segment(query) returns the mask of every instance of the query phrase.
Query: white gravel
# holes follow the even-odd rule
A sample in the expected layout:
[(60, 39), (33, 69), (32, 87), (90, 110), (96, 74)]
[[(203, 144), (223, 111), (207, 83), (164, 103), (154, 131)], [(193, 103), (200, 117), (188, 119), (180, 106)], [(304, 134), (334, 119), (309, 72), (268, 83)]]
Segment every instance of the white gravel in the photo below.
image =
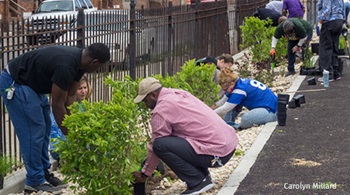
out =
[[(263, 127), (263, 125), (254, 127), (241, 131), (236, 131), (239, 138), (239, 144), (237, 148), (236, 153), (230, 160), (227, 164), (222, 167), (218, 168), (214, 168), (210, 169), (210, 172), (213, 182), (215, 185), (212, 189), (201, 195), (214, 195), (218, 192), (228, 179), (234, 170), (240, 162), (245, 152), (249, 149), (259, 133)], [(168, 181), (165, 177), (160, 183), (158, 187), (151, 192), (152, 195), (160, 195), (169, 194), (174, 195), (179, 194), (186, 189), (186, 184), (178, 179)], [(298, 75), (298, 73), (301, 63), (295, 65), (297, 74), (293, 76), (285, 77), (282, 75), (277, 75), (286, 71), (281, 71), (284, 67), (279, 67), (275, 68), (276, 75), (273, 84), (274, 87), (271, 88), (276, 94), (285, 92), (291, 85), (294, 80)], [(64, 195), (74, 195), (73, 191), (68, 188), (62, 190)], [(62, 179), (64, 177), (58, 171), (54, 171), (54, 175)], [(46, 195), (51, 193), (43, 192), (42, 195)], [(25, 193), (19, 193), (17, 194), (11, 194), (14, 195), (21, 195)], [(239, 116), (236, 122), (239, 122), (240, 118)], [(36, 193), (32, 193), (33, 195)]]

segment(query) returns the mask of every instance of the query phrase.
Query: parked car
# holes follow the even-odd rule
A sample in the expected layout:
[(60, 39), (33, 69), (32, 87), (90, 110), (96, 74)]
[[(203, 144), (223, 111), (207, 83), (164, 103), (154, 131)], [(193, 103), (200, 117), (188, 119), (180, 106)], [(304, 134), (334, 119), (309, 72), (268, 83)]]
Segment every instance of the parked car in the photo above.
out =
[[(129, 63), (131, 49), (130, 42), (130, 10), (100, 10), (93, 12), (85, 13), (85, 22), (84, 33), (82, 37), (78, 37), (76, 27), (69, 29), (66, 33), (59, 37), (58, 42), (65, 45), (71, 45), (76, 46), (78, 40), (82, 40), (83, 44), (86, 46), (96, 42), (100, 42), (105, 44), (110, 48), (112, 64), (114, 68), (123, 69), (128, 69), (130, 62)], [(140, 13), (136, 11), (135, 16), (135, 35), (136, 43), (135, 54), (137, 63), (147, 60), (154, 48), (155, 36), (155, 29), (148, 26), (148, 24)]]
[(97, 10), (93, 5), (90, 0), (45, 0), (39, 5), (37, 10), (33, 11), (33, 14), (27, 18), (25, 22), (25, 26), (27, 31), (27, 43), (30, 45), (37, 45), (38, 43), (42, 44), (55, 42), (58, 37), (64, 33), (64, 29), (72, 25), (74, 25), (77, 13), (79, 8), (84, 9), (84, 12), (88, 12)]

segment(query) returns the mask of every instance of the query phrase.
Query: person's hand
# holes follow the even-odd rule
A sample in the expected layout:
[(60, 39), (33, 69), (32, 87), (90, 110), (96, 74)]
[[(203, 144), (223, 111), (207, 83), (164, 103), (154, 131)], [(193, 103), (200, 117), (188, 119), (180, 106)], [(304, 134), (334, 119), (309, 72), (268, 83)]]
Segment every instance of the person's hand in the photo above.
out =
[(274, 56), (276, 53), (275, 48), (271, 48), (270, 53), (271, 56)]
[(348, 29), (346, 23), (344, 22), (342, 26), (343, 31), (344, 30), (347, 30)]
[(142, 174), (142, 172), (140, 171), (135, 171), (132, 173), (135, 180), (135, 183), (144, 183), (146, 181), (147, 177), (146, 175)]
[(295, 45), (292, 49), (292, 53), (300, 52), (301, 50), (301, 46), (296, 45), (296, 47)]

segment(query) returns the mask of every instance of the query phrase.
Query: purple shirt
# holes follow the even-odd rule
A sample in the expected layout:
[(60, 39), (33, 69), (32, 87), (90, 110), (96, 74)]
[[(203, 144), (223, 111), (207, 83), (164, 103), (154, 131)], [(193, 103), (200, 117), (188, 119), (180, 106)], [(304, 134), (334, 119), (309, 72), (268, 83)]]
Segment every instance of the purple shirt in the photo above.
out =
[(301, 17), (302, 18), (304, 14), (304, 7), (300, 0), (284, 0), (283, 3), (283, 10), (289, 11), (288, 12), (288, 18), (299, 17)]
[(167, 88), (163, 87), (158, 97), (157, 104), (152, 112), (151, 121), (152, 133), (151, 140), (148, 146), (148, 155), (144, 166), (142, 172), (149, 176), (153, 173), (160, 160), (153, 152), (153, 143), (156, 138), (167, 136), (171, 136), (184, 138), (193, 148), (197, 154), (204, 154), (222, 157), (227, 155), (233, 151), (238, 145), (238, 138), (234, 128), (226, 124), (226, 122), (208, 106), (200, 100), (188, 92), (182, 90)]

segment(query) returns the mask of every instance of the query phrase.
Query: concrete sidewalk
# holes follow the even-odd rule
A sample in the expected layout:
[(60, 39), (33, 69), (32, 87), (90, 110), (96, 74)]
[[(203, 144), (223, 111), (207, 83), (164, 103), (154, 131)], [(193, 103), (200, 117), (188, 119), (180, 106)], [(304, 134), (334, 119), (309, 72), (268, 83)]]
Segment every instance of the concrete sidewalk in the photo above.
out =
[[(347, 118), (350, 114), (350, 104), (348, 103), (350, 99), (350, 67), (345, 65), (342, 80), (330, 83), (330, 88), (324, 88), (319, 81), (316, 85), (308, 85), (307, 79), (315, 76), (299, 76), (292, 86), (288, 91), (292, 91), (305, 96), (306, 103), (295, 109), (287, 109), (287, 121), (286, 126), (277, 126), (277, 122), (266, 125), (227, 182), (218, 194), (220, 195), (237, 194), (235, 195), (272, 194), (350, 194), (350, 122)], [(289, 93), (291, 99), (294, 95), (293, 93)]]

